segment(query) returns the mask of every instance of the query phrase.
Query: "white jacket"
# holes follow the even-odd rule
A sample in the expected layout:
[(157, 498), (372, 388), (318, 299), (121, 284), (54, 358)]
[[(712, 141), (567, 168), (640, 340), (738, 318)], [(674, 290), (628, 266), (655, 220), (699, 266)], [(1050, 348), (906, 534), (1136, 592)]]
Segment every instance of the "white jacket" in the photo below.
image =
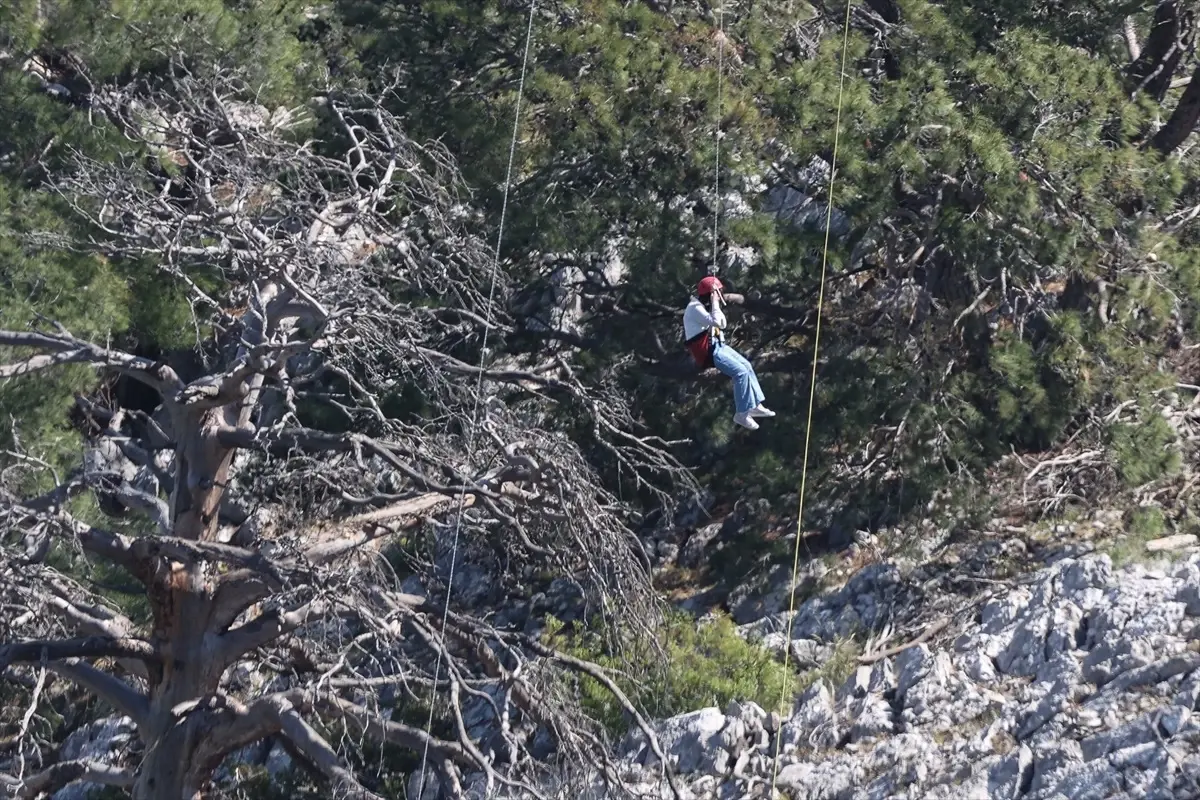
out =
[(728, 323), (718, 303), (714, 300), (711, 312), (695, 297), (691, 297), (683, 315), (684, 341), (689, 340), (706, 330), (713, 327), (724, 329)]

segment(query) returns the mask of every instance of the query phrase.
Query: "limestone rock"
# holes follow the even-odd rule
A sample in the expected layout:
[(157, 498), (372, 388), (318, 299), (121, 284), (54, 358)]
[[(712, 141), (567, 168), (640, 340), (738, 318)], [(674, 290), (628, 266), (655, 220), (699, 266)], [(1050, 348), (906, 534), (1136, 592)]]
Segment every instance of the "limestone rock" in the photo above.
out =
[[(791, 798), (809, 800), (1089, 800), (1191, 797), (1200, 776), (1200, 659), (1191, 617), (1200, 615), (1200, 555), (1166, 572), (1131, 566), (1116, 570), (1106, 555), (1060, 556), (1021, 585), (998, 593), (980, 607), (977, 616), (959, 615), (952, 644), (938, 637), (851, 672), (835, 688), (825, 676), (808, 686), (785, 717), (743, 699), (654, 723), (687, 798), (763, 797), (774, 774), (776, 788)], [(767, 611), (742, 625), (741, 632), (789, 649), (790, 664), (802, 672), (825, 664), (837, 639), (860, 627), (876, 631), (888, 624), (895, 608), (917, 596), (910, 581), (889, 564), (872, 564), (851, 577), (841, 589), (804, 601), (792, 616)], [(618, 754), (625, 788), (638, 797), (671, 798), (646, 745), (634, 731)], [(575, 790), (564, 797), (604, 797)]]

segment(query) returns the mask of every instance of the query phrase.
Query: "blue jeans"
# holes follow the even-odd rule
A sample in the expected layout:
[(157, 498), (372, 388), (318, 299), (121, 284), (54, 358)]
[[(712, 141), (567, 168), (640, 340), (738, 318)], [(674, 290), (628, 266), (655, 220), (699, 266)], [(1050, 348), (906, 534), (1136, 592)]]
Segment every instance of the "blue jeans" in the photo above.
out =
[(736, 412), (742, 414), (758, 406), (765, 398), (753, 368), (749, 361), (733, 348), (717, 340), (713, 346), (713, 361), (718, 370), (732, 379)]

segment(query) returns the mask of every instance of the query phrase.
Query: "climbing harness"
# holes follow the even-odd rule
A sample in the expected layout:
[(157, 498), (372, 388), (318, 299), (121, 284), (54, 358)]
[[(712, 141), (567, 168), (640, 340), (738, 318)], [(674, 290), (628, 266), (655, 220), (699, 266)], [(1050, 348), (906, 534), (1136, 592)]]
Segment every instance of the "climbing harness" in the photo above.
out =
[[(836, 171), (842, 109), (851, 14), (851, 4), (847, 2), (844, 23), (833, 146), (830, 170), (826, 228), (824, 241), (817, 307), (817, 317), (814, 336), (813, 353), (801, 480), (799, 491), (799, 505), (797, 516), (794, 556), (789, 595), (789, 610), (786, 619), (787, 633), (785, 641), (789, 638), (795, 611), (795, 595), (798, 572), (803, 514), (815, 394), (821, 324), (833, 205), (833, 194)], [(782, 729), (776, 733), (776, 741), (772, 767), (771, 796), (775, 796), (782, 736)], [(787, 675), (790, 647), (784, 647), (784, 674)], [(787, 686), (786, 681), (781, 689), (781, 706), (785, 699)]]
[[(493, 305), (496, 282), (512, 177), (519, 126), (520, 114), (527, 71), (536, 5), (536, 0), (531, 0), (519, 83), (499, 222), (486, 306), (487, 312), (481, 347), (474, 406), (467, 444), (467, 468), (470, 469), (475, 453), (475, 441), (478, 425), (482, 389), (484, 360), (486, 356), (488, 336), (492, 326)], [(452, 544), (446, 596), (441, 624), (441, 641), (445, 640), (461, 526), (466, 494), (465, 490), (460, 493)], [(424, 796), (427, 764), (436, 698), (430, 707), (421, 762), (420, 777), (417, 792), (418, 796)], [(439, 647), (432, 685), (436, 687), (440, 677), (444, 647)]]

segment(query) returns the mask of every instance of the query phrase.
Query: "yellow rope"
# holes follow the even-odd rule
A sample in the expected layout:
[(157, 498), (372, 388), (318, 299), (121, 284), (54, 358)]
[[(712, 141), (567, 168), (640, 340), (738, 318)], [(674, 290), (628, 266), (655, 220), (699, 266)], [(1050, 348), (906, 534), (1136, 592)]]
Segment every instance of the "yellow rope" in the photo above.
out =
[[(847, 0), (847, 4), (843, 30), (843, 37), (833, 149), (831, 164), (825, 238), (824, 242), (817, 307), (817, 317), (813, 347), (813, 354), (801, 481), (799, 492), (799, 507), (797, 515), (795, 550), (789, 595), (789, 610), (785, 624), (784, 670), (786, 675), (790, 653), (790, 632), (795, 610), (795, 593), (798, 571), (804, 503), (815, 394), (821, 324), (833, 205), (833, 194), (837, 163), (842, 107), (851, 13), (851, 3)], [(771, 796), (775, 795), (782, 736), (782, 728), (776, 732), (776, 742), (772, 773)], [(781, 706), (786, 698), (787, 683), (781, 691)]]

